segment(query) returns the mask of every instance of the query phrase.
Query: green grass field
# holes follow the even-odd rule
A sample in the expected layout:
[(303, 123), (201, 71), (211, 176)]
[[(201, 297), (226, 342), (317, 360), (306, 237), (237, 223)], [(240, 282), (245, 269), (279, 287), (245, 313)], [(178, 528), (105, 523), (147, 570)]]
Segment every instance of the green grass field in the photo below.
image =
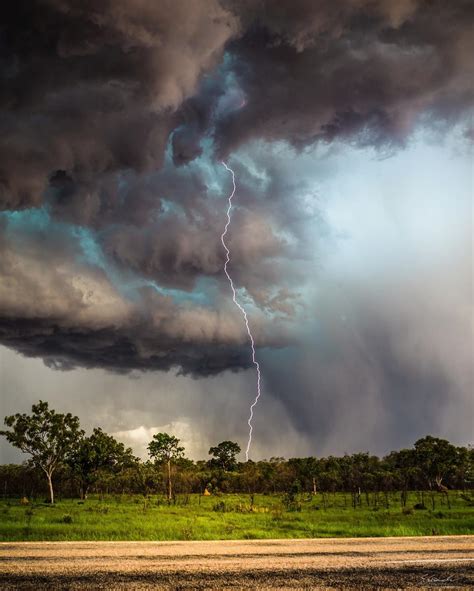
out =
[(435, 508), (432, 508), (432, 496), (425, 494), (426, 509), (414, 509), (415, 505), (420, 502), (419, 494), (411, 493), (404, 511), (401, 506), (399, 494), (390, 494), (388, 501), (383, 496), (376, 507), (371, 495), (369, 507), (364, 496), (360, 507), (352, 508), (350, 495), (337, 494), (300, 497), (289, 509), (282, 496), (255, 495), (252, 507), (250, 495), (228, 495), (205, 497), (194, 495), (180, 497), (175, 504), (168, 506), (162, 497), (154, 496), (146, 498), (128, 495), (89, 499), (83, 503), (77, 500), (62, 500), (53, 506), (43, 503), (31, 503), (23, 506), (18, 499), (3, 500), (0, 504), (0, 541), (41, 540), (197, 540), (324, 537), (401, 536), (456, 534), (474, 534), (474, 496), (451, 491), (449, 509), (444, 495), (434, 494)]

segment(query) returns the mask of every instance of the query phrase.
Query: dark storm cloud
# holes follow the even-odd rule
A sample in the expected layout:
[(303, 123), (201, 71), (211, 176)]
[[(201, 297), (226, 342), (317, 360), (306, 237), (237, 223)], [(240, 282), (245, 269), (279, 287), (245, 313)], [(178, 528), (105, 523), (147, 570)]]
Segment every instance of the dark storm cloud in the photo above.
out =
[(292, 1), (237, 2), (234, 7), (248, 27), (242, 37), (230, 44), (236, 76), (247, 97), (247, 107), (230, 114), (219, 122), (215, 138), (224, 156), (243, 142), (256, 137), (268, 140), (285, 140), (300, 148), (320, 140), (330, 141), (336, 138), (354, 138), (362, 144), (402, 143), (423, 116), (448, 121), (458, 118), (472, 107), (474, 93), (472, 56), (474, 49), (472, 32), (474, 13), (472, 1), (436, 2), (417, 0), (398, 2), (379, 0), (347, 0), (342, 2), (299, 0)]
[[(249, 365), (243, 350), (246, 338), (238, 318), (229, 320), (219, 295), (229, 287), (222, 279), (222, 210), (216, 207), (216, 187), (228, 187), (231, 179), (221, 171), (217, 156), (227, 156), (250, 140), (284, 141), (299, 149), (321, 141), (346, 140), (373, 145), (402, 143), (418, 122), (430, 119), (445, 123), (464, 116), (472, 100), (472, 2), (439, 3), (426, 0), (265, 1), (107, 0), (102, 2), (58, 0), (17, 1), (4, 8), (0, 33), (0, 208), (11, 211), (43, 206), (49, 217), (44, 223), (13, 227), (6, 217), (1, 230), (0, 341), (26, 355), (41, 356), (52, 366), (65, 368), (76, 365), (120, 370), (181, 368), (198, 376)], [(259, 162), (261, 176), (236, 159), (235, 166), (239, 181), (239, 208), (235, 210), (230, 238), (234, 281), (255, 305), (257, 341), (260, 346), (281, 347), (293, 340), (290, 330), (276, 320), (296, 318), (300, 312), (299, 290), (307, 279), (299, 263), (309, 257), (308, 219), (321, 231), (323, 222), (300, 205), (298, 196), (309, 191), (307, 182), (287, 179), (277, 158)], [(180, 301), (172, 295), (150, 295), (154, 287), (193, 292), (201, 279), (215, 283), (202, 289), (204, 302)], [(124, 296), (128, 284), (142, 281), (142, 288)]]
[[(154, 370), (173, 369), (196, 376), (207, 376), (229, 369), (245, 368), (251, 364), (245, 329), (239, 319), (228, 313), (225, 300), (211, 307), (205, 303), (176, 299), (143, 282), (131, 289), (125, 277), (115, 286), (106, 269), (99, 268), (84, 257), (80, 233), (71, 233), (69, 226), (48, 224), (47, 219), (31, 220), (27, 215), (20, 220), (0, 220), (0, 246), (2, 253), (0, 261), (0, 342), (27, 356), (41, 356), (48, 365), (57, 369), (69, 369), (76, 366), (105, 368), (113, 371), (126, 372), (133, 369)], [(254, 317), (254, 332), (257, 344), (276, 348), (292, 339), (289, 331), (283, 327), (263, 325), (262, 318)], [(131, 298), (123, 294), (128, 288)]]
[(102, 173), (129, 168), (141, 171), (159, 168), (168, 136), (177, 123), (176, 111), (185, 100), (193, 94), (203, 73), (216, 67), (221, 59), (225, 43), (237, 30), (237, 19), (223, 9), (216, 0), (205, 0), (201, 2), (129, 0), (78, 3), (65, 0), (26, 1), (20, 0), (3, 9), (1, 31), (2, 78), (0, 104), (2, 109), (0, 155), (1, 202), (5, 208), (25, 207), (39, 203), (48, 178), (56, 170), (67, 170), (79, 184), (100, 179)]
[(101, 329), (60, 326), (49, 319), (41, 320), (14, 318), (0, 318), (0, 339), (3, 344), (28, 357), (41, 355), (45, 363), (53, 369), (69, 370), (79, 366), (87, 368), (103, 368), (114, 372), (125, 373), (135, 369), (147, 371), (166, 370), (174, 369), (183, 374), (190, 374), (196, 377), (204, 377), (219, 373), (225, 370), (235, 371), (252, 365), (246, 346), (225, 346), (218, 343), (178, 342), (170, 336), (167, 340), (161, 336), (157, 339), (157, 329), (139, 322), (129, 324), (126, 328), (106, 327)]
[[(469, 0), (439, 3), (426, 0), (346, 0), (339, 2), (300, 0), (289, 2), (244, 1), (158, 2), (131, 0), (74, 3), (64, 0), (18, 1), (4, 9), (1, 32), (1, 44), (0, 201), (7, 209), (40, 204), (49, 179), (59, 170), (65, 170), (75, 186), (62, 193), (63, 202), (76, 193), (81, 203), (91, 199), (101, 203), (88, 207), (114, 207), (110, 201), (111, 173), (130, 168), (142, 172), (160, 168), (171, 131), (174, 163), (181, 166), (202, 152), (201, 139), (216, 122), (215, 141), (224, 155), (249, 138), (282, 139), (299, 146), (356, 134), (362, 143), (402, 142), (423, 112), (449, 119), (460, 115), (472, 102), (473, 7)], [(223, 94), (228, 72), (232, 71), (246, 97), (246, 107), (216, 114), (217, 99)], [(226, 47), (229, 55), (228, 65), (217, 75)], [(104, 173), (109, 190), (103, 194)]]

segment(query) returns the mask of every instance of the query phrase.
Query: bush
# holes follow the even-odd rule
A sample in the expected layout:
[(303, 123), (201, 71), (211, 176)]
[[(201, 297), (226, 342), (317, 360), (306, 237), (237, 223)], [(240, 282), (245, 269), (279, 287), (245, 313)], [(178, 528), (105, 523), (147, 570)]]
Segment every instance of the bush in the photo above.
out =
[(289, 494), (284, 495), (282, 501), (285, 507), (288, 512), (300, 512), (302, 507), (301, 508), (301, 504), (296, 497), (296, 496), (291, 493), (287, 493)]
[(71, 515), (69, 514), (64, 514), (61, 519), (61, 523), (69, 524), (73, 522), (73, 519)]
[(425, 510), (428, 508), (422, 503), (416, 503), (413, 508), (416, 510)]

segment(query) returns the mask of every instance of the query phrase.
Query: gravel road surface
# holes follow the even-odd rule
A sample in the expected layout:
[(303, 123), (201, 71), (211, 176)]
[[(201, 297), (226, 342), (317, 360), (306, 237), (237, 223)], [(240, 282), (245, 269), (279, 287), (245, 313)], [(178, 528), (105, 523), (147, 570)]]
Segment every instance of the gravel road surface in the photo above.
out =
[(474, 589), (474, 536), (438, 536), (434, 537), (227, 541), (197, 542), (46, 542), (0, 543), (0, 589), (55, 589), (88, 590), (102, 589), (139, 590), (187, 590), (260, 589), (264, 590), (301, 589)]

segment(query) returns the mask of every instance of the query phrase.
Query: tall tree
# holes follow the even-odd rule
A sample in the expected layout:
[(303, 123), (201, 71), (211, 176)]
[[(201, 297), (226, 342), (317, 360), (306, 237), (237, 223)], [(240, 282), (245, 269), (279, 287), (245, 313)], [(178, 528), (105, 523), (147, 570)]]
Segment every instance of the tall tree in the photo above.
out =
[(240, 453), (241, 449), (237, 443), (227, 440), (220, 443), (216, 446), (210, 448), (208, 453), (214, 457), (211, 460), (211, 465), (216, 466), (225, 471), (230, 471), (235, 469), (237, 465), (236, 456)]
[(72, 452), (79, 439), (83, 436), (84, 431), (80, 430), (79, 418), (70, 414), (56, 413), (53, 409), (49, 409), (48, 403), (40, 400), (37, 404), (33, 404), (31, 414), (21, 413), (5, 417), (4, 423), (12, 430), (0, 431), (0, 435), (4, 435), (12, 445), (31, 456), (31, 462), (45, 473), (48, 484), (51, 504), (54, 504), (54, 492), (52, 478), (57, 468), (64, 464)]
[(133, 456), (132, 448), (126, 448), (123, 443), (119, 442), (112, 436), (106, 433), (100, 428), (95, 428), (90, 436), (81, 438), (77, 445), (69, 457), (67, 462), (80, 481), (80, 490), (81, 498), (85, 498), (91, 485), (96, 481), (101, 471), (105, 471), (115, 473), (123, 468), (128, 467), (135, 463), (138, 459)]
[(167, 470), (167, 479), (168, 485), (167, 492), (168, 502), (170, 502), (172, 498), (172, 487), (171, 466), (172, 462), (184, 457), (184, 447), (179, 446), (180, 440), (174, 436), (164, 433), (158, 433), (153, 436), (153, 440), (149, 443), (148, 448), (149, 456), (158, 464), (166, 464)]
[(429, 435), (419, 440), (414, 444), (415, 452), (415, 458), (417, 465), (421, 471), (430, 491), (435, 484), (438, 489), (442, 489), (442, 482), (453, 473), (454, 473), (459, 461), (459, 456), (456, 447), (446, 440), (438, 438)]

